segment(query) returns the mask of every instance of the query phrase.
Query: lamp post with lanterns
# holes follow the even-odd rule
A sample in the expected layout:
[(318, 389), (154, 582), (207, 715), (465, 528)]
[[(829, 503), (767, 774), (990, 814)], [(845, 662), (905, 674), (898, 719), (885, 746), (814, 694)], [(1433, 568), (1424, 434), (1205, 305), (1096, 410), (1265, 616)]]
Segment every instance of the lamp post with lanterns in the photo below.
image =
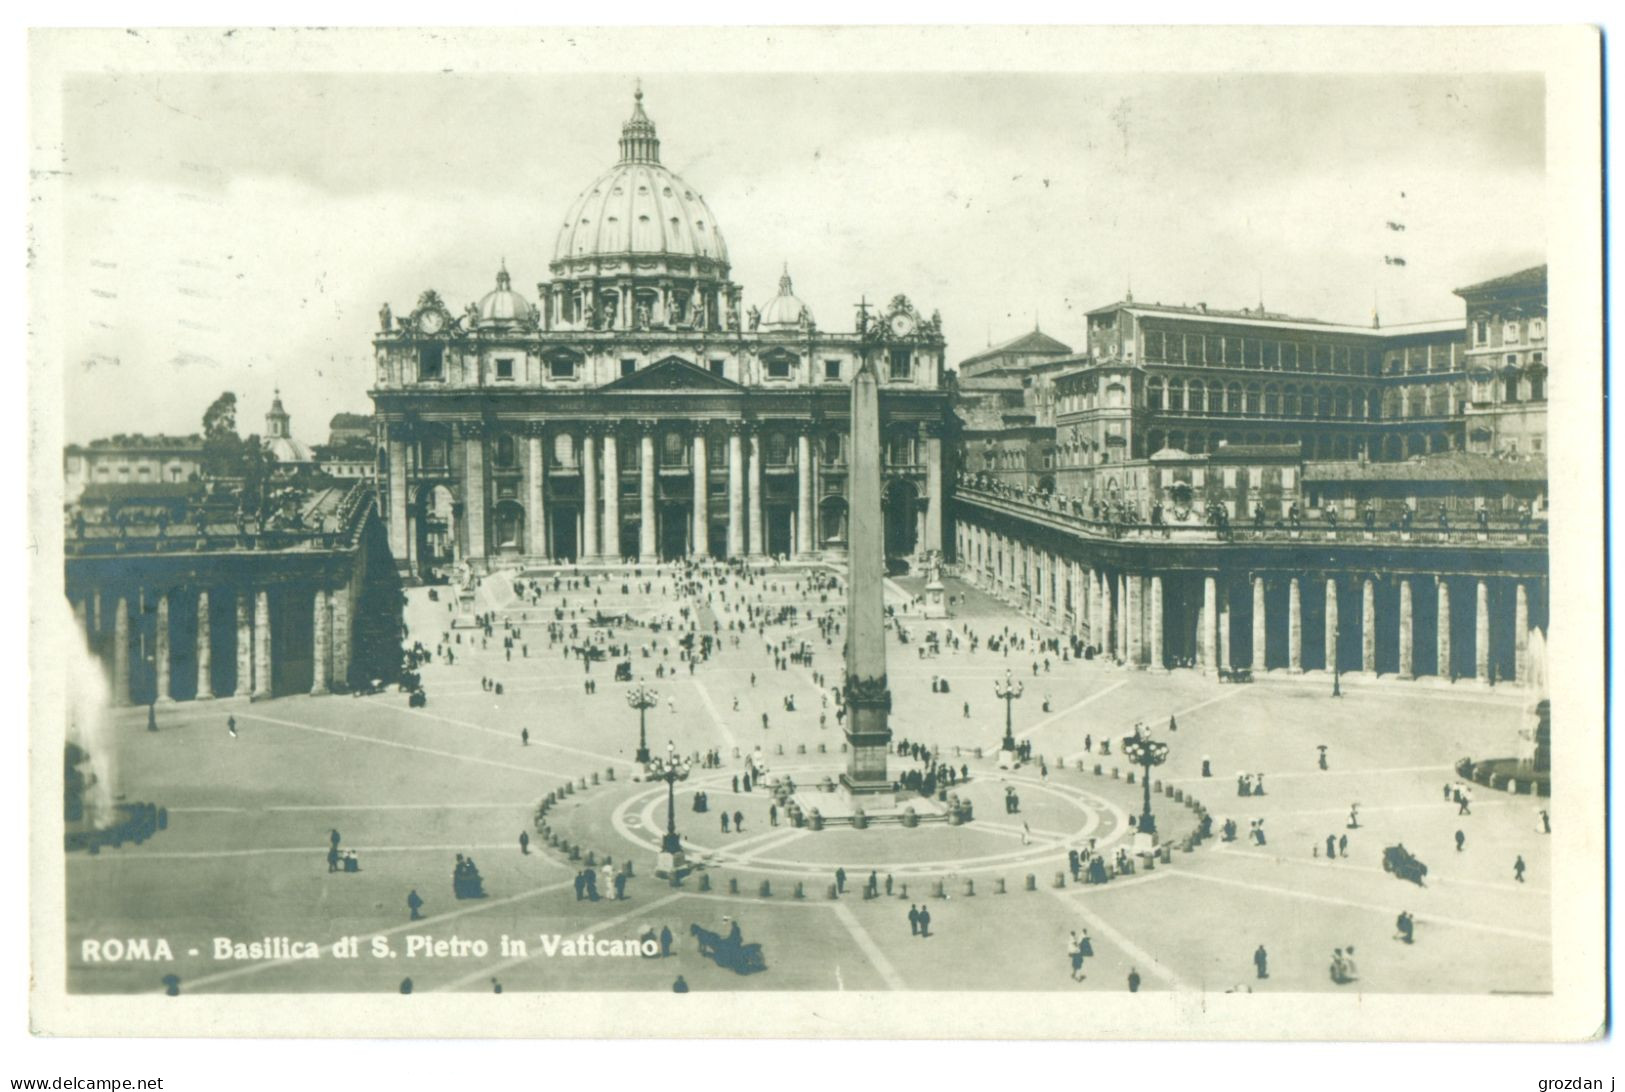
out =
[(1151, 770), (1165, 762), (1168, 755), (1168, 745), (1152, 738), (1143, 722), (1136, 725), (1134, 734), (1123, 738), (1121, 746), (1122, 753), (1129, 762), (1141, 768), (1144, 793), (1143, 809), (1136, 826), (1137, 833), (1150, 836), (1154, 840), (1156, 829), (1151, 807)]
[(668, 788), (668, 819), (666, 832), (663, 836), (656, 869), (657, 876), (668, 876), (675, 882), (679, 878), (684, 861), (681, 839), (675, 828), (675, 783), (688, 778), (692, 762), (687, 758), (678, 758), (674, 742), (668, 741), (667, 754), (663, 757), (658, 757), (647, 763), (650, 780), (664, 781)]
[(1006, 727), (1000, 753), (1007, 752), (1010, 757), (1009, 762), (1013, 765), (1016, 748), (1016, 742), (1013, 735), (1013, 701), (1021, 698), (1024, 690), (1024, 684), (1013, 677), (1013, 673), (1007, 669), (1005, 680), (995, 682), (995, 696), (1006, 703)]
[(640, 723), (639, 745), (634, 760), (643, 765), (650, 764), (650, 753), (647, 745), (646, 732), (646, 711), (658, 704), (658, 695), (652, 688), (642, 685), (631, 687), (627, 694), (627, 701), (629, 706), (638, 710)]

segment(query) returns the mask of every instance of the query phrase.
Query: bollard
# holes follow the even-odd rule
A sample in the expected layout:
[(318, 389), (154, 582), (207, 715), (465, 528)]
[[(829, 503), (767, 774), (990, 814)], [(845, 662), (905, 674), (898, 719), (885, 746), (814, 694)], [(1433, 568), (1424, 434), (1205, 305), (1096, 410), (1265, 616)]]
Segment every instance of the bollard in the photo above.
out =
[(1163, 783), (1159, 778), (1153, 781), (1152, 789), (1154, 793), (1163, 793)]
[(572, 861), (579, 861), (581, 857), (581, 852), (578, 846), (571, 845), (569, 848), (569, 856)]
[(573, 784), (567, 784), (563, 786), (563, 795), (573, 795), (574, 791)]
[(907, 882), (898, 885), (898, 897), (904, 900), (909, 899)]
[(973, 897), (975, 894), (974, 880), (966, 878), (964, 888), (964, 895), (967, 897)]
[(994, 894), (1006, 894), (1006, 882), (1003, 877), (996, 879), (995, 883)]
[(1145, 854), (1143, 858), (1143, 867), (1146, 871), (1150, 871), (1154, 870), (1158, 855), (1154, 850)]
[(956, 758), (961, 757), (962, 755), (962, 749), (959, 745), (955, 745), (954, 750), (954, 754)]
[(827, 746), (823, 743), (819, 743), (817, 746), (817, 752), (821, 754), (827, 753)]
[(1126, 778), (1126, 784), (1136, 784), (1136, 775), (1134, 771), (1129, 771)]
[(776, 755), (782, 756), (784, 754), (783, 745), (778, 743), (776, 746)]
[(839, 896), (839, 892), (836, 884), (830, 883), (827, 887), (827, 897), (832, 900), (838, 900)]
[(622, 867), (623, 874), (629, 878), (634, 877), (634, 871), (633, 862), (630, 858), (625, 861)]
[(1077, 759), (1075, 765), (1076, 771), (1080, 773), (1086, 772), (1086, 767), (1084, 761), (1081, 759)]
[(847, 743), (843, 742), (840, 745), (840, 753), (847, 753), (848, 747)]
[(1176, 788), (1173, 791), (1173, 799), (1179, 803), (1183, 803), (1185, 799), (1184, 794), (1182, 789)]
[(802, 755), (806, 754), (806, 745), (803, 743), (797, 745), (797, 754)]
[(613, 768), (607, 768), (605, 774), (605, 779), (610, 782), (615, 781), (615, 773)]
[(588, 788), (588, 784), (586, 778), (580, 778), (579, 781), (579, 787), (583, 792)]
[(804, 883), (801, 881), (797, 881), (794, 888), (794, 898), (800, 900), (805, 898)]
[(730, 895), (737, 895), (739, 891), (738, 881), (736, 877), (730, 877), (728, 881), (728, 889)]
[[(709, 874), (702, 873), (700, 879), (699, 890), (702, 892), (709, 892), (711, 889), (711, 882)], [(675, 874), (674, 881), (675, 883)]]
[(732, 757), (739, 758), (741, 753), (739, 747), (736, 746), (732, 748)]
[(931, 892), (931, 897), (936, 898), (945, 898), (945, 885), (943, 881), (932, 881)]
[(1063, 871), (1057, 871), (1054, 876), (1053, 887), (1059, 889), (1066, 887), (1066, 873)]
[(1097, 776), (1101, 776), (1103, 773), (1103, 767), (1101, 763), (1096, 763), (1093, 768), (1093, 773)]
[(1036, 891), (1036, 878), (1035, 874), (1028, 873), (1025, 879), (1025, 890), (1030, 891)]
[(591, 783), (594, 787), (600, 784), (599, 774), (596, 772), (591, 773)]
[(589, 868), (593, 868), (597, 867), (597, 862), (595, 854), (593, 851), (588, 851), (585, 858), (584, 863), (585, 867)]
[[(1121, 776), (1119, 768), (1114, 766), (1112, 769), (1111, 775), (1113, 779), (1120, 779)], [(1132, 774), (1130, 776), (1132, 780)]]
[(1161, 849), (1161, 856), (1164, 863), (1171, 863), (1172, 859), (1172, 850), (1171, 846), (1165, 845)]

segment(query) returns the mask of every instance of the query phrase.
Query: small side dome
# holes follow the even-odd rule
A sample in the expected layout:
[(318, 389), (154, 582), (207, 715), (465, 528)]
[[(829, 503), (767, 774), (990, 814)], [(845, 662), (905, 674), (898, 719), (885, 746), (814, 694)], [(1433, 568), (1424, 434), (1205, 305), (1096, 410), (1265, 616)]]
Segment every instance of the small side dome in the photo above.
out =
[(786, 265), (779, 281), (779, 292), (762, 310), (760, 324), (761, 330), (783, 330), (800, 328), (804, 323), (813, 324), (813, 316), (806, 304), (793, 294), (791, 278)]
[(529, 326), (535, 323), (535, 310), (528, 300), (511, 289), (510, 277), (504, 262), (497, 275), (496, 288), (481, 299), (478, 304), (478, 325), (514, 325)]

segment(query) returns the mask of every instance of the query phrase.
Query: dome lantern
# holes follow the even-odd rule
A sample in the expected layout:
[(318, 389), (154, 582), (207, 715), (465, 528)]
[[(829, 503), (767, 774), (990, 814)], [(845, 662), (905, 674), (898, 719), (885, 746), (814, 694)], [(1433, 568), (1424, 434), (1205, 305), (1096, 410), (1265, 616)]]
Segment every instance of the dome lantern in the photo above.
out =
[(654, 124), (644, 111), (642, 105), (643, 93), (640, 82), (634, 94), (634, 110), (632, 116), (623, 124), (620, 144), (621, 162), (659, 163), (659, 142)]

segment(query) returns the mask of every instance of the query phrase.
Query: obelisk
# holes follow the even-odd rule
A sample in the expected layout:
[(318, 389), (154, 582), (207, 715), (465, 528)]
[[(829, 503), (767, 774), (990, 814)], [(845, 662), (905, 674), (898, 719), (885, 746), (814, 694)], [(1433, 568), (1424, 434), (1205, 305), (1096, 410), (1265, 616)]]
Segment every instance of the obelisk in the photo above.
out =
[(850, 753), (842, 784), (853, 794), (888, 792), (893, 788), (886, 771), (891, 735), (888, 725), (890, 694), (887, 686), (884, 635), (884, 543), (881, 498), (881, 459), (878, 380), (873, 361), (865, 358), (852, 385), (850, 420), (850, 456), (848, 482), (848, 599), (845, 700), (847, 713), (845, 731)]

